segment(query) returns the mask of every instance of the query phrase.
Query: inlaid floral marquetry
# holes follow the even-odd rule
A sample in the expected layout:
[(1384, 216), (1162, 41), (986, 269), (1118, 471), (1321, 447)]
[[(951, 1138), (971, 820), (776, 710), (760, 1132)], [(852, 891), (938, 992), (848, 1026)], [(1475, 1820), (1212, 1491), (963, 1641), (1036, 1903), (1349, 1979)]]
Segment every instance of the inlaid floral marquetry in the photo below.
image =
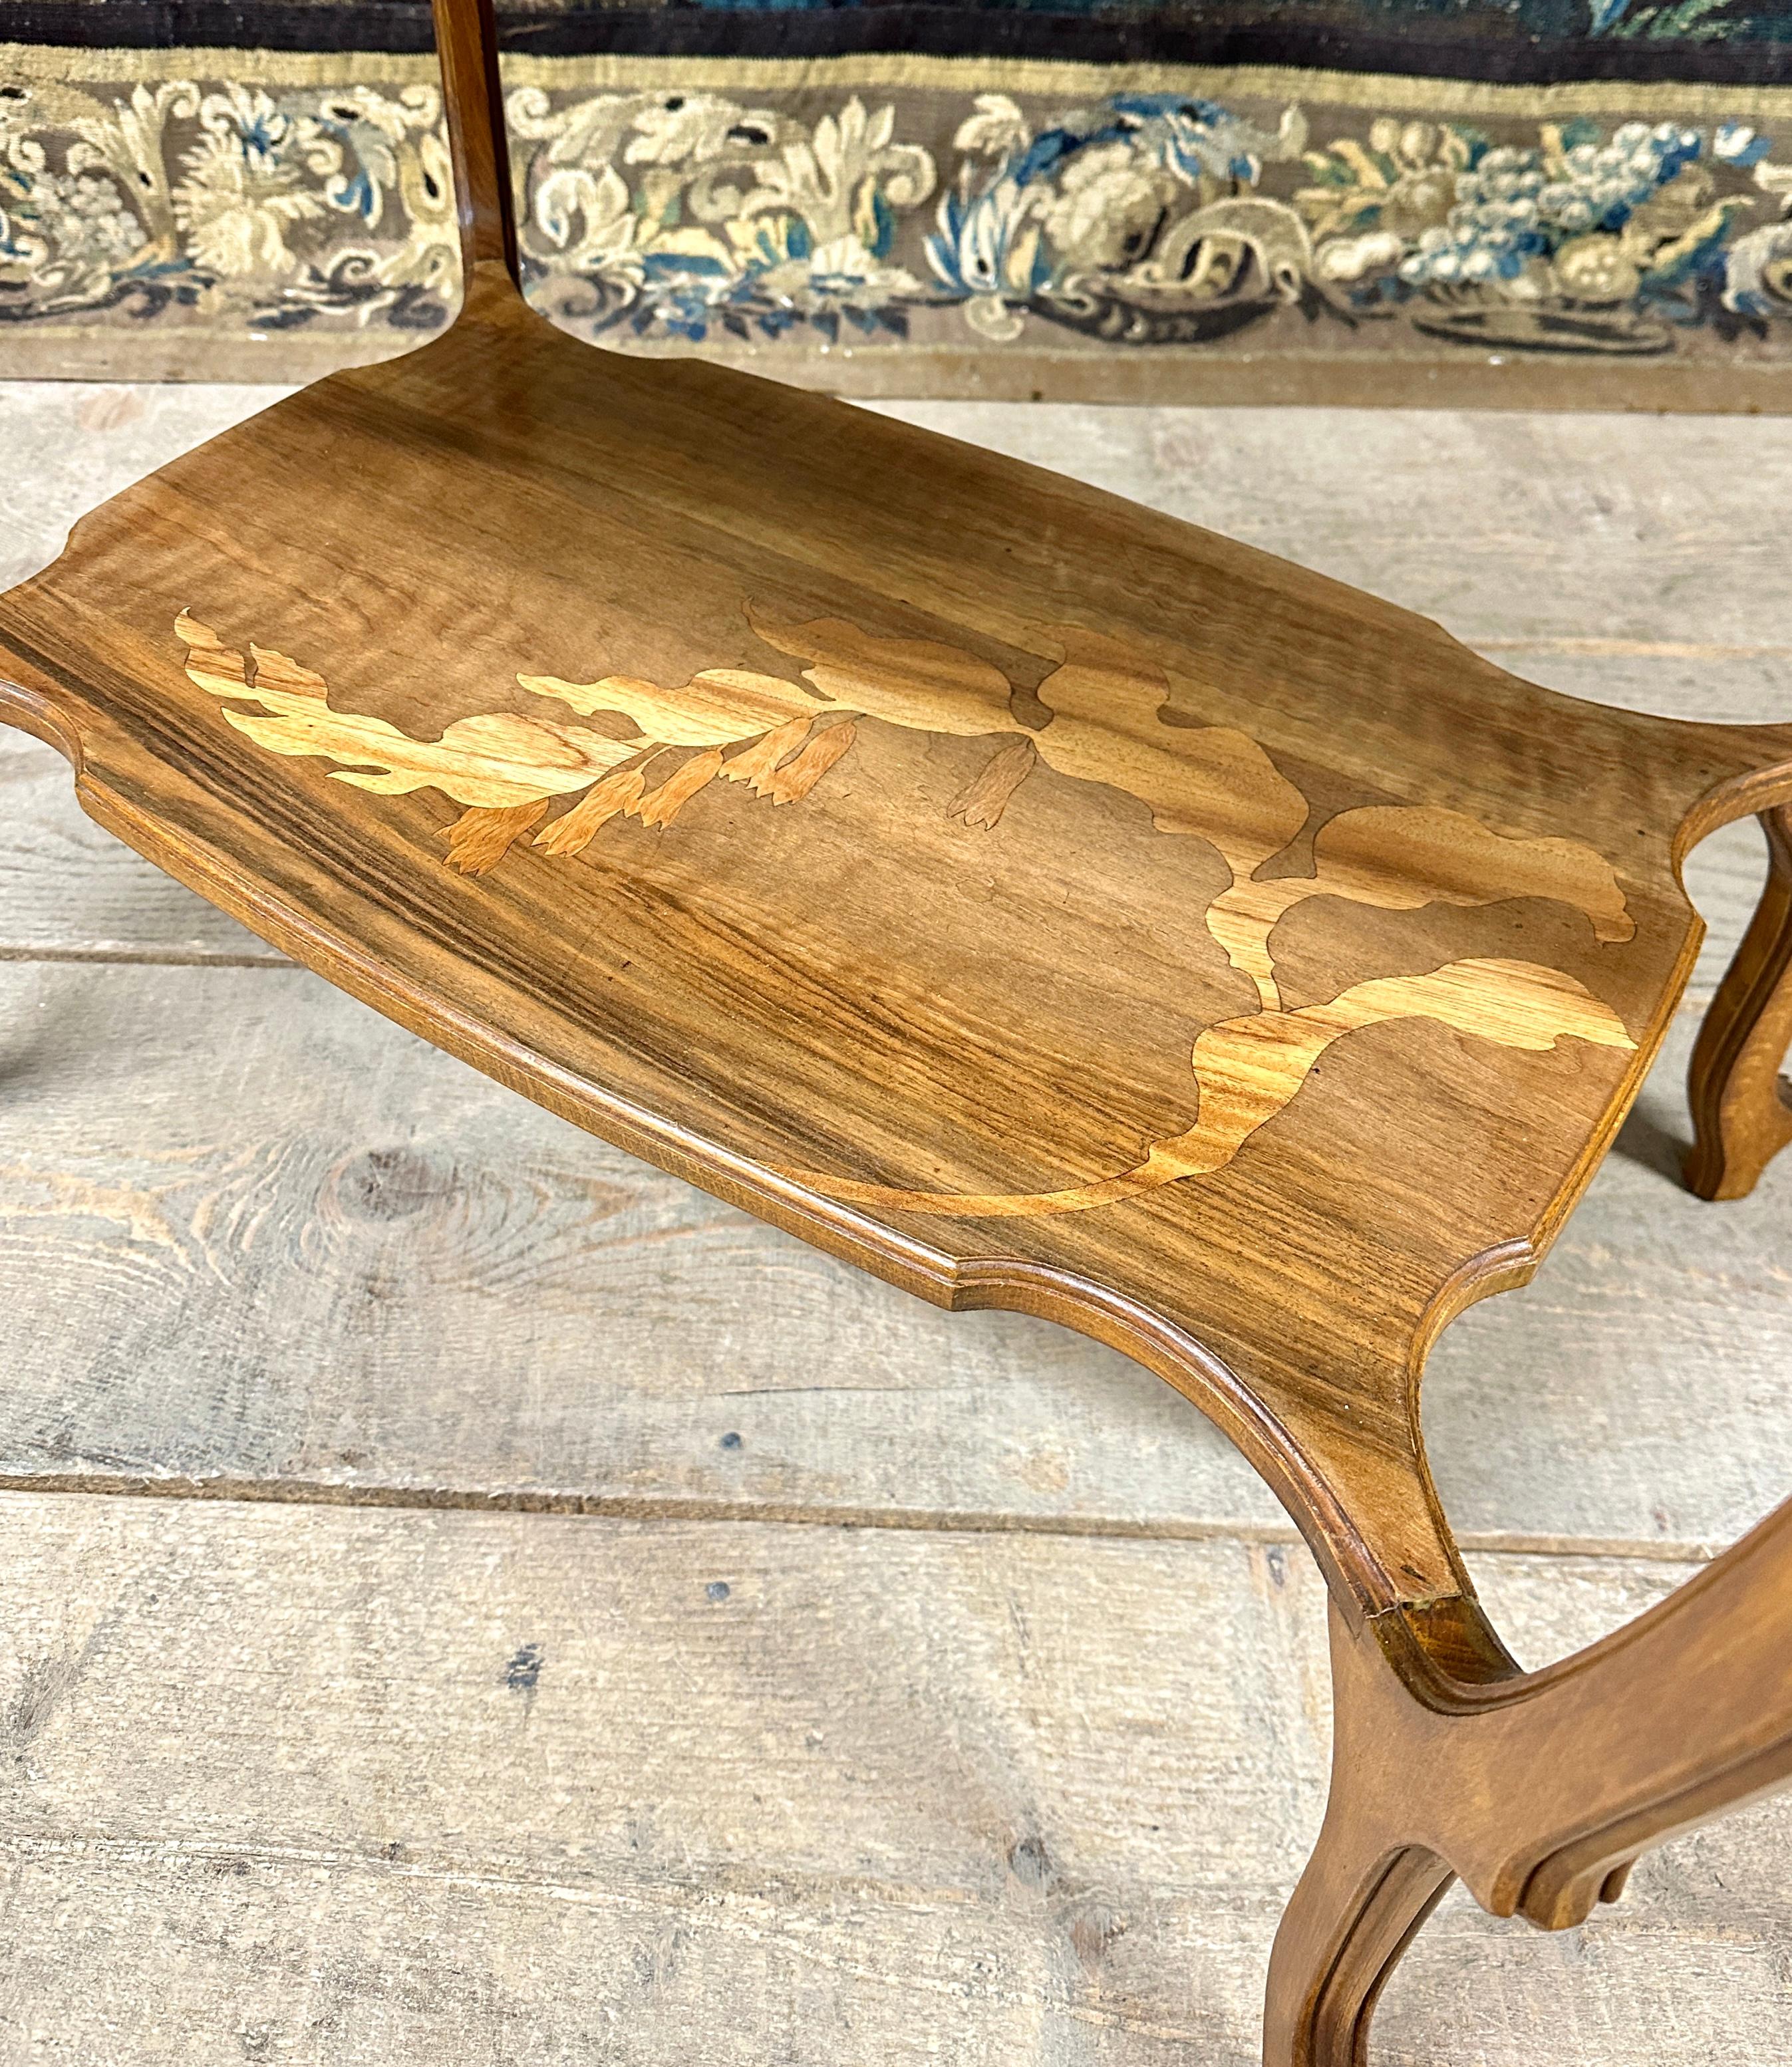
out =
[(85, 518), (63, 559), (0, 603), (7, 708), (71, 751), (90, 811), (301, 959), (565, 1114), (937, 1299), (1045, 1310), (1124, 1344), (1217, 1411), (1295, 1505), (1367, 1456), (1383, 1498), (1371, 1547), (1315, 1534), (1367, 1596), (1453, 1584), (1408, 1408), (1424, 1342), (1465, 1297), (1534, 1266), (1616, 1125), (1666, 1027), (1697, 930), (1676, 875), (1676, 843), (1750, 803), (1780, 737), (1603, 712), (1518, 683), (1423, 622), (1293, 567), (1052, 476), (744, 376), (595, 353), (551, 329), (489, 275), (438, 345), (303, 390)]
[[(1046, 721), (1028, 728), (1013, 713), (1014, 684), (996, 668), (943, 642), (878, 638), (840, 619), (784, 625), (748, 607), (746, 619), (764, 644), (807, 665), (800, 681), (738, 668), (705, 669), (674, 688), (620, 675), (581, 684), (521, 672), (522, 689), (624, 727), (624, 737), (543, 717), (494, 712), (457, 718), (433, 741), (412, 737), (388, 721), (332, 708), (325, 680), (282, 653), (251, 644), (246, 656), (188, 612), (176, 620), (193, 684), (223, 700), (227, 721), (272, 753), (335, 761), (335, 779), (380, 794), (432, 787), (468, 808), (449, 830), (449, 860), (467, 874), (490, 870), (523, 836), (555, 857), (579, 854), (618, 816), (664, 830), (711, 782), (731, 782), (777, 805), (805, 798), (851, 748), (859, 718), (953, 737), (1011, 736), (950, 807), (968, 823), (991, 831), (1038, 760), (1079, 781), (1113, 785), (1145, 804), (1159, 832), (1205, 840), (1221, 854), (1232, 879), (1206, 911), (1209, 932), (1258, 990), (1259, 1011), (1202, 1031), (1190, 1057), (1200, 1117), (1112, 1176), (1030, 1193), (933, 1191), (794, 1172), (834, 1198), (956, 1217), (1033, 1216), (1107, 1206), (1223, 1167), (1250, 1135), (1291, 1101), (1331, 1044), (1355, 1029), (1420, 1017), (1512, 1049), (1546, 1050), (1566, 1037), (1627, 1050), (1636, 1046), (1618, 1013), (1564, 971), (1505, 958), (1462, 958), (1420, 973), (1371, 979), (1296, 1012), (1282, 1009), (1272, 942), (1278, 920), (1314, 896), (1398, 910), (1539, 896), (1575, 906), (1602, 942), (1625, 941), (1635, 930), (1611, 866), (1579, 840), (1503, 837), (1461, 812), (1421, 806), (1365, 807), (1333, 817), (1315, 839), (1311, 874), (1258, 878), (1307, 822), (1310, 804), (1253, 738), (1227, 726), (1171, 727), (1159, 721), (1171, 692), (1164, 673), (1119, 642), (1069, 627), (1053, 631), (1062, 660), (1035, 692)], [(551, 801), (577, 799), (542, 826)]]

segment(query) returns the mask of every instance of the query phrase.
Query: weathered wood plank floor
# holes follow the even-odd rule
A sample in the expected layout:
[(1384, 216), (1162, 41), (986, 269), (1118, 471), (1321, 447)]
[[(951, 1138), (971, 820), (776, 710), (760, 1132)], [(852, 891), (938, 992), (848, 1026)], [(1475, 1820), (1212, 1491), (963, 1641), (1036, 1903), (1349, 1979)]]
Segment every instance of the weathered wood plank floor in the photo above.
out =
[[(0, 2062), (639, 2063), (1247, 2065), (1270, 1932), (1322, 1809), (1327, 1727), (1321, 1590), (1280, 1511), (1197, 1415), (1117, 1356), (1016, 1315), (941, 1316), (567, 1129), (326, 989), (89, 826), (47, 749), (0, 738)], [(1774, 511), (1792, 506), (1792, 422), (937, 407), (901, 412), (1140, 495), (1426, 610), (1517, 671), (1584, 695), (1692, 715), (1792, 716), (1792, 572)], [(1425, 1413), (1440, 1482), (1495, 1612), (1530, 1662), (1574, 1647), (1657, 1597), (1792, 1488), (1792, 1167), (1741, 1207), (1702, 1208), (1675, 1186), (1689, 1014), (1619, 1145), (1535, 1285), (1466, 1316), (1434, 1356)], [(1548, 1939), (1450, 1900), (1399, 1974), (1378, 2023), (1377, 2061), (1426, 2067), (1753, 2066), (1792, 2051), (1792, 1803), (1770, 1803), (1660, 1854), (1586, 1932)], [(266, 398), (269, 391), (0, 387), (0, 581), (43, 563), (83, 508)], [(1742, 926), (1761, 871), (1750, 828), (1702, 851), (1690, 879), (1713, 925), (1701, 997)], [(1465, 2012), (1464, 1961), (1491, 1990)]]

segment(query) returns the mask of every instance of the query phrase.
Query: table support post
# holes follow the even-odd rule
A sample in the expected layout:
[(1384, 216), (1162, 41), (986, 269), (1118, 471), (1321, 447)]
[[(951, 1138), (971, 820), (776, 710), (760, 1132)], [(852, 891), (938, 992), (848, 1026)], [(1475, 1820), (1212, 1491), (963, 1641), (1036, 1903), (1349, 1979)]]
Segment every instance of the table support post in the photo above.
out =
[(1358, 1618), (1334, 1602), (1331, 1609), (1335, 1739), (1331, 1795), (1319, 1841), (1279, 1929), (1270, 1967), (1265, 2026), (1265, 2067), (1367, 2067), (1370, 2016), (1388, 1975), (1454, 1875), (1487, 1911), (1553, 1931), (1572, 1927), (1621, 1893), (1630, 1863), (1644, 1851), (1776, 1785), (1792, 1773), (1792, 1501), (1665, 1600), (1599, 1643), (1534, 1674), (1503, 1671), (1489, 1630), (1482, 1679), (1470, 1679), (1431, 1641), (1416, 1610)]
[(1780, 1070), (1792, 1042), (1792, 804), (1784, 804), (1760, 814), (1770, 858), (1768, 879), (1757, 913), (1707, 1013), (1695, 1047), (1688, 1085), (1696, 1139), (1685, 1168), (1688, 1188), (1706, 1200), (1738, 1200), (1752, 1192), (1770, 1160), (1792, 1139), (1792, 1109), (1781, 1082)]
[(461, 222), (463, 266), (469, 278), (476, 263), (499, 262), (520, 286), (518, 256), (500, 78), (494, 0), (433, 0), (433, 14)]

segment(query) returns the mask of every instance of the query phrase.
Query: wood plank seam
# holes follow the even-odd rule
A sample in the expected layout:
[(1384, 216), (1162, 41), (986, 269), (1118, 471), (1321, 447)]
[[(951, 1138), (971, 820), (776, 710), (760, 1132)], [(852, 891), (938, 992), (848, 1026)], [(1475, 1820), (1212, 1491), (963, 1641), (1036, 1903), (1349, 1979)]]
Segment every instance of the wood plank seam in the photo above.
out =
[[(771, 1525), (952, 1535), (1018, 1535), (1095, 1541), (1294, 1546), (1304, 1541), (1296, 1527), (1225, 1519), (1209, 1522), (1095, 1514), (1038, 1514), (1019, 1510), (929, 1509), (673, 1496), (584, 1493), (529, 1488), (502, 1488), (326, 1480), (295, 1476), (210, 1476), (48, 1470), (0, 1472), (0, 1495), (63, 1495), (429, 1513), (518, 1513), (589, 1519)], [(1711, 1562), (1728, 1545), (1705, 1539), (1627, 1537), (1473, 1529), (1457, 1532), (1455, 1541), (1465, 1553), (1690, 1564)]]

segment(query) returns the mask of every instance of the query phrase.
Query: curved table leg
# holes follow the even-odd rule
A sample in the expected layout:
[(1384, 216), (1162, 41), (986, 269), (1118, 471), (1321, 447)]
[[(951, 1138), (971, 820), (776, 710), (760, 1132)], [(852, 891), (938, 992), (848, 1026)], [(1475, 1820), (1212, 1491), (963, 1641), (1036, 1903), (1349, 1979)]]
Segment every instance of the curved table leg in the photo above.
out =
[(1460, 1876), (1485, 1909), (1554, 1930), (1579, 1923), (1599, 1901), (1618, 1898), (1630, 1863), (1640, 1853), (1792, 1777), (1792, 1501), (1671, 1597), (1600, 1643), (1534, 1675), (1511, 1667), (1472, 1600), (1455, 1601), (1447, 1649), (1411, 1609), (1359, 1621), (1334, 1602), (1331, 1611), (1335, 1728), (1331, 1797), (1318, 1846), (1281, 1924), (1272, 1957), (1265, 2020), (1265, 2067), (1367, 2067), (1369, 2022), (1381, 1987), (1453, 1876)]
[(1757, 912), (1705, 1017), (1692, 1058), (1688, 1085), (1696, 1141), (1685, 1167), (1688, 1185), (1706, 1200), (1738, 1200), (1752, 1191), (1769, 1161), (1792, 1139), (1792, 1107), (1780, 1083), (1780, 1067), (1792, 1043), (1792, 805), (1783, 805), (1760, 816), (1770, 849), (1770, 875)]
[(1370, 2022), (1377, 1998), (1397, 1960), (1454, 1878), (1452, 1870), (1423, 1847), (1386, 1850), (1386, 1839), (1339, 1807), (1335, 1796), (1314, 1854), (1282, 1920), (1273, 1950), (1266, 2006), (1263, 2054), (1266, 2067), (1366, 2067)]

